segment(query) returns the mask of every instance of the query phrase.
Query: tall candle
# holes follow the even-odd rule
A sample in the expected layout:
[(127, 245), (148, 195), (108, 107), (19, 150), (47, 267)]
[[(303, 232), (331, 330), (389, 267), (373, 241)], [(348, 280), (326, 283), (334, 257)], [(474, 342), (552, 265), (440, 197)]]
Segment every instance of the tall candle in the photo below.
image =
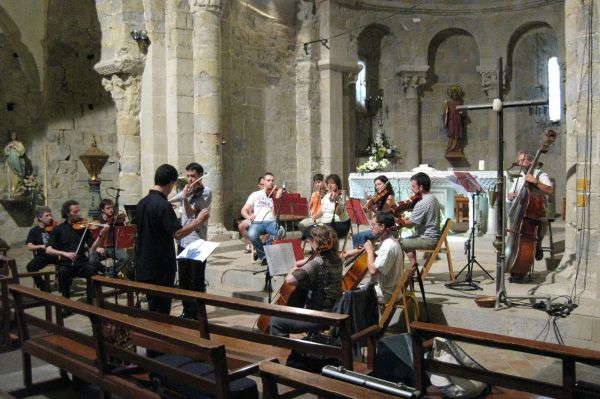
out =
[(479, 170), (481, 171), (485, 170), (485, 160), (479, 160)]

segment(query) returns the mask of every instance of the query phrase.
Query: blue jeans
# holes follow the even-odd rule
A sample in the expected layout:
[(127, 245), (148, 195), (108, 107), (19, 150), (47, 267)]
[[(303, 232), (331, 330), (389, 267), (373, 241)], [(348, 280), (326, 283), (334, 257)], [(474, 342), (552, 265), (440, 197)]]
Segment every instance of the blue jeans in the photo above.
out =
[(278, 227), (276, 221), (268, 221), (258, 222), (254, 221), (250, 226), (248, 231), (248, 235), (255, 249), (256, 253), (258, 259), (262, 261), (265, 257), (263, 243), (260, 237), (265, 234), (270, 234), (269, 238), (266, 244), (270, 245), (272, 241), (272, 236), (276, 235), (278, 231)]
[(371, 230), (365, 230), (358, 233), (352, 235), (353, 247), (353, 248), (364, 247), (365, 242), (368, 240), (373, 240), (375, 236)]

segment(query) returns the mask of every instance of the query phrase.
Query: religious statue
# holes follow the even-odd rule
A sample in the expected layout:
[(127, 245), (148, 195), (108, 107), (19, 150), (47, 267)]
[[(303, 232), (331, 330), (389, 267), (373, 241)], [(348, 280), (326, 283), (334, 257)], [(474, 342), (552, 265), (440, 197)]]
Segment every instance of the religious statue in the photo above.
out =
[(443, 120), (447, 131), (448, 141), (446, 152), (446, 158), (465, 158), (461, 148), (461, 144), (463, 133), (463, 115), (456, 109), (458, 105), (461, 105), (464, 92), (459, 85), (453, 85), (448, 88), (447, 93), (450, 98), (450, 101), (445, 101)]
[(25, 154), (26, 150), (24, 144), (17, 140), (16, 132), (10, 132), (10, 141), (4, 148), (4, 152), (6, 160), (7, 186), (9, 199), (19, 196), (23, 190), (23, 179), (25, 176), (26, 169)]

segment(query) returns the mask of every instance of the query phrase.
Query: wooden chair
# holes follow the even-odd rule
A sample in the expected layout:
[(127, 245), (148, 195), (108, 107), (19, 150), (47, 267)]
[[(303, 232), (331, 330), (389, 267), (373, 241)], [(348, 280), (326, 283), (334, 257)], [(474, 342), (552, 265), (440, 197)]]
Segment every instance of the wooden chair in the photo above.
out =
[(392, 294), (388, 301), (383, 306), (379, 320), (379, 325), (381, 329), (381, 334), (384, 334), (395, 312), (396, 308), (400, 308), (404, 309), (404, 316), (408, 332), (410, 332), (410, 323), (419, 319), (420, 313), (419, 314), (418, 303), (414, 293), (411, 288), (411, 281), (416, 272), (416, 265), (413, 265), (405, 270), (400, 277)]
[(447, 259), (450, 281), (455, 279), (452, 263), (450, 248), (448, 244), (447, 238), (448, 234), (454, 223), (449, 217), (444, 224), (442, 228), (441, 235), (435, 248), (433, 249), (420, 249), (416, 251), (418, 252), (429, 253), (430, 255), (427, 261), (424, 265), (421, 274), (422, 280), (424, 281), (437, 257), (439, 253), (445, 253)]

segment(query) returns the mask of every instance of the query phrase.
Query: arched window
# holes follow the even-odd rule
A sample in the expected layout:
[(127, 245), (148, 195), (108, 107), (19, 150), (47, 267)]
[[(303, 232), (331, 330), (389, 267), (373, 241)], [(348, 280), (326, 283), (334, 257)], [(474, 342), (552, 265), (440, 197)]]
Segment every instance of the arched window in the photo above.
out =
[(365, 106), (366, 94), (367, 87), (366, 80), (366, 63), (363, 61), (359, 61), (358, 64), (362, 67), (359, 73), (355, 84), (356, 86), (356, 102), (363, 107)]
[(557, 57), (551, 57), (548, 61), (548, 85), (549, 107), (549, 118), (550, 122), (559, 122), (561, 119), (562, 108), (561, 93), (561, 85), (560, 68)]

